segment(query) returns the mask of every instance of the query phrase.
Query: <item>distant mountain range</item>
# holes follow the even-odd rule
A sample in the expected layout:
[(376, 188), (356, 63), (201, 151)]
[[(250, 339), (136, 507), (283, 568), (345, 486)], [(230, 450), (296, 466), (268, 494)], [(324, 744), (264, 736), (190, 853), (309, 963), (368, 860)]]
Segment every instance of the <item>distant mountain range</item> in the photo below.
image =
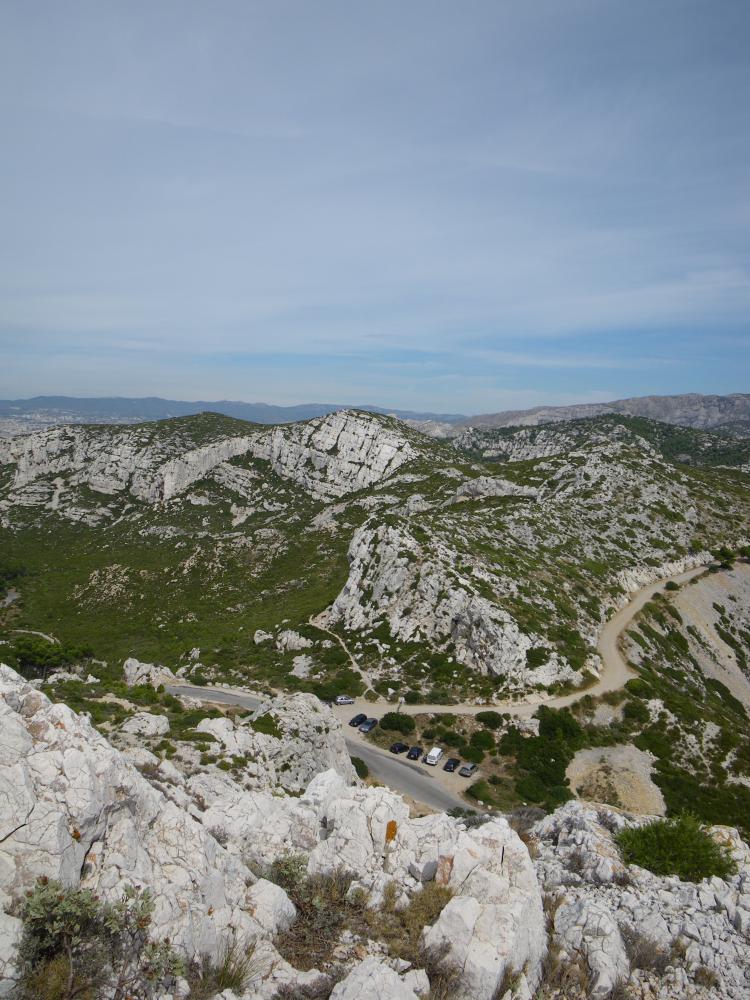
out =
[(542, 406), (524, 410), (511, 410), (473, 416), (391, 409), (370, 404), (312, 403), (285, 406), (237, 401), (184, 401), (159, 398), (38, 396), (30, 399), (0, 400), (0, 433), (16, 433), (42, 425), (65, 423), (128, 423), (164, 419), (209, 411), (260, 424), (288, 423), (310, 419), (346, 409), (357, 409), (380, 414), (391, 414), (436, 437), (453, 437), (469, 426), (481, 428), (536, 425), (611, 414), (629, 415), (697, 429), (716, 431), (734, 436), (750, 436), (750, 394), (706, 395), (692, 393), (672, 396), (649, 396), (624, 399), (603, 403), (586, 403), (563, 406)]
[(455, 422), (460, 427), (478, 427), (535, 426), (541, 424), (611, 414), (621, 414), (647, 418), (667, 423), (699, 429), (711, 429), (741, 436), (750, 435), (750, 394), (706, 395), (693, 393), (670, 396), (649, 396), (630, 398), (604, 403), (577, 404), (566, 406), (542, 407), (478, 415)]
[(263, 424), (288, 423), (312, 418), (347, 409), (356, 409), (383, 414), (392, 414), (402, 419), (421, 420), (450, 423), (465, 419), (462, 414), (441, 414), (404, 410), (395, 410), (367, 404), (308, 403), (288, 406), (225, 400), (215, 401), (186, 401), (165, 399), (158, 397), (131, 398), (127, 397), (97, 397), (38, 396), (28, 399), (0, 400), (0, 418), (49, 422), (103, 422), (107, 423), (158, 420), (210, 411), (240, 419)]

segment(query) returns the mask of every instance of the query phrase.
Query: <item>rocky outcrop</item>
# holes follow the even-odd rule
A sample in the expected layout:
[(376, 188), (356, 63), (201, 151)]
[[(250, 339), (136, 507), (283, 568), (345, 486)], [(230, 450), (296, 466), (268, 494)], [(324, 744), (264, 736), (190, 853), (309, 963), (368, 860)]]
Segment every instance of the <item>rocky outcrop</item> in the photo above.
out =
[(246, 456), (267, 461), (278, 476), (297, 484), (315, 497), (332, 498), (366, 488), (393, 474), (398, 468), (417, 454), (394, 420), (356, 411), (341, 411), (308, 422), (275, 427), (271, 430), (248, 428), (248, 433), (222, 434), (220, 426), (212, 430), (209, 442), (197, 444), (176, 425), (174, 435), (154, 433), (153, 426), (118, 428), (80, 426), (55, 427), (25, 436), (0, 440), (0, 465), (16, 465), (12, 491), (34, 503), (49, 503), (54, 493), (43, 490), (36, 497), (27, 489), (38, 480), (59, 480), (59, 488), (83, 486), (105, 495), (126, 494), (147, 504), (168, 501), (183, 494), (195, 483), (215, 473), (216, 481), (245, 498), (263, 500), (256, 475), (228, 464), (231, 459)]
[(202, 953), (216, 955), (230, 929), (249, 939), (263, 935), (263, 929), (251, 915), (251, 899), (247, 894), (257, 879), (237, 857), (227, 852), (202, 824), (163, 796), (81, 716), (49, 700), (6, 666), (0, 666), (0, 906), (0, 929), (0, 996), (9, 994), (13, 950), (19, 934), (19, 921), (8, 914), (41, 875), (56, 879), (69, 886), (82, 885), (94, 888), (106, 898), (119, 898), (125, 885), (148, 886), (155, 903), (153, 933), (157, 938), (167, 937), (189, 957)]
[(396, 423), (363, 412), (341, 411), (319, 419), (284, 427), (277, 427), (261, 436), (253, 446), (253, 455), (268, 461), (276, 473), (284, 479), (293, 480), (315, 496), (323, 498), (334, 498), (369, 487), (393, 474), (405, 463), (416, 457), (416, 453)]
[(648, 818), (629, 817), (616, 810), (570, 802), (534, 827), (539, 853), (534, 865), (543, 888), (555, 902), (553, 944), (560, 962), (583, 962), (592, 981), (593, 996), (606, 996), (615, 983), (628, 980), (629, 975), (641, 975), (629, 959), (627, 939), (637, 936), (665, 956), (666, 973), (661, 974), (653, 995), (666, 1000), (677, 1000), (690, 994), (696, 976), (715, 979), (717, 986), (706, 994), (724, 1000), (742, 1000), (750, 988), (750, 850), (734, 830), (724, 827), (712, 828), (713, 836), (731, 850), (739, 871), (726, 881), (714, 878), (697, 883), (681, 882), (677, 877), (658, 877), (643, 869), (623, 866), (613, 836), (622, 827), (649, 822)]
[(332, 769), (347, 783), (355, 781), (356, 775), (347, 752), (343, 727), (330, 710), (312, 695), (300, 693), (291, 695), (282, 695), (262, 703), (252, 715), (234, 720), (229, 718), (203, 719), (195, 729), (214, 738), (213, 749), (223, 758), (239, 758), (245, 782), (255, 789), (282, 789), (294, 793), (300, 793), (317, 774)]
[(507, 611), (475, 592), (476, 582), (453, 569), (453, 553), (445, 546), (433, 543), (427, 551), (405, 528), (368, 524), (356, 532), (349, 549), (349, 578), (328, 613), (329, 623), (340, 622), (355, 631), (375, 626), (381, 620), (386, 620), (392, 634), (407, 642), (451, 643), (458, 661), (481, 672), (502, 676), (510, 688), (519, 688), (536, 683), (546, 684), (573, 676), (573, 672), (553, 656), (535, 671), (527, 667), (526, 652), (534, 643), (534, 638), (524, 634)]
[(417, 1000), (417, 995), (388, 965), (372, 956), (361, 962), (340, 982), (335, 986), (330, 996), (331, 1000)]
[(121, 731), (130, 735), (152, 737), (164, 735), (169, 732), (169, 722), (165, 715), (156, 715), (145, 712), (141, 712), (135, 714), (126, 720), (121, 727)]
[(180, 678), (164, 665), (144, 663), (132, 657), (125, 660), (123, 664), (123, 678), (128, 687), (143, 685), (149, 685), (156, 688), (162, 685), (174, 684), (179, 682)]

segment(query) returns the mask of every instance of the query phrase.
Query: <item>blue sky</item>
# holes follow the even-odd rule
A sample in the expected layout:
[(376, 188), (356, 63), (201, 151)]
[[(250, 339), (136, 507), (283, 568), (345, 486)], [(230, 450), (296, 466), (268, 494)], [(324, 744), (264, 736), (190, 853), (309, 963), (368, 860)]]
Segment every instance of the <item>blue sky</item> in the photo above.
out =
[(466, 413), (652, 393), (749, 391), (750, 360), (750, 5), (744, 0), (627, 0), (328, 2), (224, 0), (54, 2), (5, 0), (0, 7), (0, 397), (42, 393), (151, 395), (179, 398), (357, 402)]

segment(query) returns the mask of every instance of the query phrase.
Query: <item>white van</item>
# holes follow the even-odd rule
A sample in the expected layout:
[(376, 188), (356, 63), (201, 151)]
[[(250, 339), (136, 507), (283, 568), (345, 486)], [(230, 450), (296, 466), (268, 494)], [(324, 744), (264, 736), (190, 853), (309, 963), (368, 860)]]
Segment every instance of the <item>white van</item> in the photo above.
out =
[(443, 754), (443, 750), (439, 747), (433, 747), (425, 757), (424, 762), (429, 765), (433, 766), (437, 765)]

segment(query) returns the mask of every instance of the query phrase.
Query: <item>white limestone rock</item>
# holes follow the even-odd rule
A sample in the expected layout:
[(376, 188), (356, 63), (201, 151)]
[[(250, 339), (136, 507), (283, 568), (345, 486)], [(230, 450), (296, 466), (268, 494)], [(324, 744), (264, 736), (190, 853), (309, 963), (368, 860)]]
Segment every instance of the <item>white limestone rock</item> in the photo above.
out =
[[(127, 884), (147, 885), (155, 901), (152, 930), (155, 937), (167, 937), (190, 958), (199, 953), (215, 955), (231, 928), (249, 940), (263, 935), (263, 929), (248, 911), (248, 891), (257, 879), (239, 860), (226, 852), (200, 823), (161, 794), (81, 716), (76, 716), (67, 706), (52, 703), (7, 666), (0, 666), (0, 803), (0, 911), (6, 911), (43, 875), (71, 886), (80, 884), (93, 888), (106, 898), (118, 898)], [(6, 963), (0, 983), (0, 996), (9, 989), (11, 944), (18, 931), (17, 920), (4, 917), (0, 923), (0, 953)]]
[(280, 652), (295, 651), (300, 651), (311, 648), (313, 644), (312, 640), (304, 637), (294, 630), (283, 630), (278, 635), (276, 639), (276, 647)]
[(745, 1000), (750, 982), (750, 948), (748, 944), (748, 923), (742, 914), (750, 908), (750, 850), (734, 830), (722, 827), (710, 828), (712, 835), (729, 849), (737, 865), (737, 873), (727, 880), (713, 879), (694, 884), (672, 877), (662, 878), (635, 866), (623, 866), (614, 839), (618, 829), (652, 822), (656, 817), (629, 816), (605, 806), (594, 807), (571, 801), (533, 827), (539, 853), (534, 864), (543, 889), (559, 898), (552, 943), (573, 961), (580, 956), (592, 974), (597, 995), (605, 995), (609, 984), (628, 976), (627, 956), (623, 944), (623, 931), (636, 931), (668, 955), (675, 950), (684, 955), (679, 968), (667, 974), (657, 996), (677, 1000), (694, 990), (693, 975), (702, 965), (717, 977), (718, 987), (702, 995), (724, 1000)]
[(125, 660), (123, 666), (123, 678), (128, 687), (147, 684), (155, 688), (160, 686), (178, 683), (178, 677), (170, 670), (164, 666), (140, 662), (132, 657)]
[(161, 736), (169, 732), (169, 722), (166, 716), (153, 714), (145, 712), (141, 712), (135, 714), (125, 721), (121, 727), (121, 731), (128, 734), (137, 736), (152, 737)]
[(467, 480), (458, 487), (454, 497), (454, 502), (462, 500), (485, 497), (514, 496), (536, 499), (539, 492), (536, 488), (520, 485), (502, 478), (490, 476), (480, 476), (476, 478)]
[(295, 907), (283, 889), (277, 885), (264, 879), (259, 879), (249, 891), (246, 898), (248, 911), (257, 921), (269, 937), (273, 937), (282, 932), (289, 929), (295, 921), (297, 913)]
[[(196, 726), (197, 731), (211, 734), (216, 740), (215, 748), (232, 757), (246, 757), (245, 774), (247, 780), (258, 790), (282, 788), (293, 793), (300, 793), (318, 773), (333, 769), (351, 784), (357, 778), (346, 748), (343, 727), (330, 710), (311, 694), (296, 693), (289, 695), (280, 695), (261, 704), (252, 716), (233, 722), (230, 718), (204, 719)], [(260, 718), (278, 732), (278, 736), (256, 730), (253, 723)]]
[[(164, 503), (186, 493), (192, 485), (210, 475), (246, 499), (255, 499), (258, 493), (257, 474), (228, 464), (231, 459), (247, 455), (268, 461), (276, 474), (299, 485), (316, 497), (336, 497), (368, 487), (392, 474), (417, 454), (393, 420), (355, 411), (342, 411), (310, 421), (230, 436), (222, 435), (221, 428), (208, 430), (213, 440), (192, 446), (178, 435), (160, 436), (152, 433), (152, 428), (108, 428), (104, 431), (83, 425), (56, 427), (0, 441), (0, 465), (13, 464), (16, 468), (13, 483), (14, 495), (21, 498), (30, 487), (39, 485), (38, 496), (30, 498), (32, 504), (52, 502), (66, 488), (83, 485), (105, 495), (127, 494), (146, 504)], [(51, 479), (60, 480), (55, 492), (47, 485)]]
[(330, 995), (331, 1000), (417, 1000), (417, 995), (388, 965), (376, 958), (370, 957), (361, 962), (340, 982), (336, 985)]
[(328, 612), (328, 623), (343, 623), (346, 628), (356, 631), (374, 627), (381, 618), (386, 619), (393, 635), (403, 640), (436, 643), (452, 641), (458, 661), (481, 672), (502, 676), (510, 687), (522, 688), (534, 683), (549, 683), (574, 676), (572, 670), (553, 657), (535, 670), (528, 669), (525, 653), (536, 641), (522, 632), (514, 620), (505, 610), (474, 591), (474, 584), (467, 578), (456, 579), (454, 552), (445, 545), (434, 543), (428, 551), (405, 528), (367, 523), (355, 533), (349, 548), (349, 577)]
[(451, 848), (442, 850), (435, 879), (457, 893), (444, 908), (435, 924), (424, 932), (423, 941), (428, 948), (447, 949), (447, 958), (463, 970), (456, 990), (456, 996), (466, 1000), (492, 1000), (505, 975), (523, 970), (533, 986), (538, 983), (547, 946), (543, 911), (539, 888), (528, 851), (505, 820), (494, 820), (476, 829), (461, 833)]
[(607, 997), (617, 982), (628, 978), (630, 968), (621, 934), (617, 924), (607, 908), (587, 899), (581, 899), (562, 905), (555, 914), (554, 929), (558, 940), (567, 954), (573, 958), (580, 956), (584, 959), (591, 975), (590, 996), (595, 997)]

